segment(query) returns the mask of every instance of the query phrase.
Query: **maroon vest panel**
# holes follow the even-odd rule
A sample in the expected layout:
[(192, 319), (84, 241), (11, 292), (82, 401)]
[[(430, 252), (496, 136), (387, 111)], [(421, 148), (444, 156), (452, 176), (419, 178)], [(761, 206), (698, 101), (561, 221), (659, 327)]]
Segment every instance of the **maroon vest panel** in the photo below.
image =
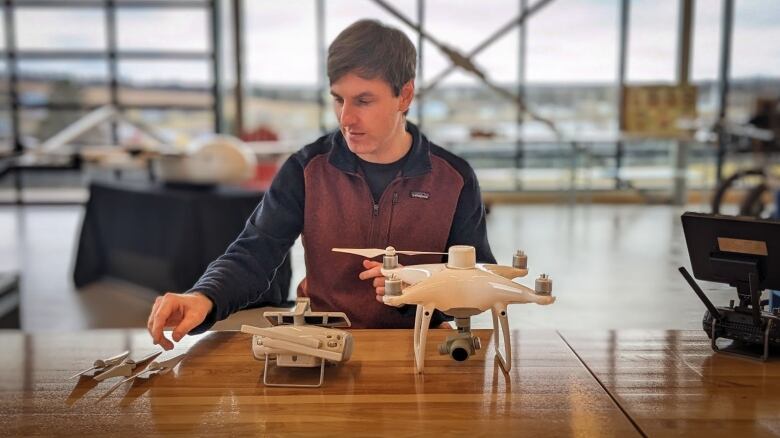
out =
[[(298, 295), (310, 297), (313, 311), (341, 311), (347, 314), (355, 328), (412, 328), (414, 323), (414, 316), (404, 316), (397, 309), (377, 302), (371, 280), (360, 280), (357, 275), (364, 270), (361, 256), (331, 252), (332, 247), (371, 248), (384, 248), (391, 245), (400, 250), (435, 251), (444, 252), (461, 190), (464, 183), (462, 176), (442, 158), (431, 155), (432, 170), (424, 175), (412, 177), (398, 177), (387, 186), (375, 210), (370, 188), (361, 175), (347, 173), (329, 164), (327, 153), (312, 159), (304, 169), (305, 189), (305, 207), (302, 239), (305, 250), (306, 277), (298, 287)], [(400, 264), (439, 263), (442, 256), (422, 256), (400, 256)], [(372, 260), (382, 261), (380, 257)]]

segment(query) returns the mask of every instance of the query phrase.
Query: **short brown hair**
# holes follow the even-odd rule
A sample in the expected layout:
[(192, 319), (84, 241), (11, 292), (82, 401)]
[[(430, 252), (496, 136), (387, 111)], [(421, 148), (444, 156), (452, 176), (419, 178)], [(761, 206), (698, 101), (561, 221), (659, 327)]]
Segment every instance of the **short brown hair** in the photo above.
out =
[(331, 85), (342, 77), (352, 72), (364, 78), (369, 79), (380, 77), (388, 82), (395, 96), (399, 95), (403, 86), (415, 77), (416, 65), (416, 49), (407, 36), (401, 31), (395, 28), (384, 25), (378, 21), (365, 19), (352, 24), (341, 32), (331, 44), (328, 51), (327, 72)]

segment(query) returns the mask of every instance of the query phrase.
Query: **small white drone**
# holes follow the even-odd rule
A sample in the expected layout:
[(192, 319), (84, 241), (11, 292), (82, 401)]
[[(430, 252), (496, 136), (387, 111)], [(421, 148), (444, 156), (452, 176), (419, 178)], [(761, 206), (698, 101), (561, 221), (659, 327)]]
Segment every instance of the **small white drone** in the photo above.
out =
[[(343, 312), (310, 312), (310, 298), (301, 297), (296, 300), (296, 305), (292, 312), (265, 312), (264, 316), (274, 327), (262, 328), (243, 324), (240, 331), (253, 335), (252, 346), (255, 359), (265, 359), (264, 378), (263, 382), (267, 386), (311, 387), (320, 387), (324, 379), (325, 361), (335, 363), (346, 362), (350, 358), (353, 348), (353, 339), (351, 333), (331, 327), (348, 327), (352, 324)], [(268, 363), (274, 358), (278, 367), (312, 368), (320, 366), (319, 383), (314, 385), (272, 383), (268, 382)]]
[[(384, 303), (392, 306), (417, 305), (414, 334), (414, 352), (417, 371), (422, 374), (424, 366), (426, 339), (431, 317), (436, 309), (455, 318), (458, 331), (439, 346), (439, 354), (449, 354), (455, 361), (464, 361), (482, 346), (478, 338), (470, 333), (470, 317), (492, 309), (496, 355), (503, 370), (507, 373), (511, 370), (511, 344), (506, 305), (532, 303), (548, 305), (556, 301), (552, 294), (552, 281), (545, 273), (536, 279), (535, 290), (510, 280), (527, 275), (527, 256), (521, 251), (514, 253), (512, 266), (476, 263), (476, 255), (474, 246), (457, 245), (450, 247), (448, 253), (405, 251), (396, 250), (392, 247), (373, 249), (332, 248), (334, 251), (359, 255), (369, 258), (384, 255), (381, 272), (385, 278), (385, 288)], [(448, 254), (448, 263), (402, 266), (398, 265), (398, 254), (414, 255), (421, 254)], [(504, 341), (504, 355), (500, 353), (499, 338), (499, 322)], [(404, 288), (402, 283), (410, 286)]]

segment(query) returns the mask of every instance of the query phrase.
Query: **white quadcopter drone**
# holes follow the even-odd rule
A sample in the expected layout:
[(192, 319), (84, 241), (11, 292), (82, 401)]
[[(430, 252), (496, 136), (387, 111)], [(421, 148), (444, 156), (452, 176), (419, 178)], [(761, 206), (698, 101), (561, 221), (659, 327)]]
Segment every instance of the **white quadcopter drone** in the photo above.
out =
[[(455, 361), (464, 361), (482, 346), (478, 338), (470, 333), (470, 317), (492, 309), (496, 355), (504, 372), (508, 373), (511, 368), (511, 344), (506, 305), (532, 303), (550, 305), (556, 300), (552, 295), (552, 281), (545, 273), (536, 279), (535, 290), (510, 280), (527, 275), (527, 256), (520, 250), (514, 255), (512, 266), (476, 263), (476, 255), (474, 246), (457, 245), (450, 247), (448, 253), (409, 251), (400, 251), (393, 248), (375, 249), (333, 248), (333, 251), (359, 255), (369, 258), (384, 255), (381, 272), (385, 278), (385, 288), (384, 303), (392, 306), (417, 305), (414, 334), (414, 349), (416, 369), (419, 373), (423, 373), (426, 339), (431, 317), (436, 309), (455, 318), (458, 331), (439, 346), (439, 354), (449, 354)], [(425, 254), (448, 254), (448, 263), (402, 266), (398, 265), (398, 254), (412, 255)], [(500, 353), (498, 334), (499, 320), (504, 342), (504, 355)], [(402, 288), (402, 283), (410, 286)]]
[[(353, 348), (353, 339), (351, 333), (331, 327), (348, 327), (352, 324), (343, 312), (310, 312), (310, 298), (300, 297), (296, 299), (296, 305), (292, 312), (264, 312), (264, 317), (274, 327), (262, 328), (243, 324), (240, 331), (253, 335), (252, 346), (254, 355), (257, 360), (265, 359), (263, 383), (268, 386), (309, 387), (320, 387), (324, 380), (325, 361), (335, 363), (346, 362), (350, 358)], [(311, 368), (320, 367), (319, 383), (314, 385), (274, 383), (268, 382), (268, 364), (272, 359), (276, 359), (276, 365), (280, 367)]]

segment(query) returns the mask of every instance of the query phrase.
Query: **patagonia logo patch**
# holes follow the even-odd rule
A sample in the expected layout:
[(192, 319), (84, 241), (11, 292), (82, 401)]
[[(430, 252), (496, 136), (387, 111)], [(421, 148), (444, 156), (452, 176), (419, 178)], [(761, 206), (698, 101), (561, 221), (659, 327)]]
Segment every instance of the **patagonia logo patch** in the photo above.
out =
[(424, 199), (426, 200), (430, 198), (430, 193), (421, 191), (410, 191), (410, 196), (411, 198)]

